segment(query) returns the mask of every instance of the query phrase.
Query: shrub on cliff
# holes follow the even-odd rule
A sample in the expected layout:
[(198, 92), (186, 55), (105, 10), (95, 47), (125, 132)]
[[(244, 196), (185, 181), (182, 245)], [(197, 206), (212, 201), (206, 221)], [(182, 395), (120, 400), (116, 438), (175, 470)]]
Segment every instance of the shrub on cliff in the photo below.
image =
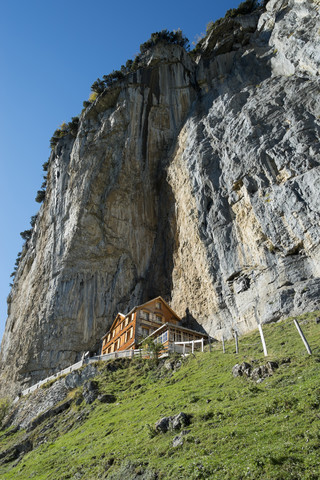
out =
[(229, 9), (226, 13), (225, 17), (228, 18), (233, 18), (237, 16), (238, 15), (242, 15), (251, 13), (254, 10), (259, 7), (259, 1), (257, 0), (246, 0), (241, 3), (240, 3), (238, 7), (234, 9)]
[(228, 18), (234, 18), (239, 15), (243, 15), (248, 14), (260, 7), (266, 8), (265, 7), (269, 0), (245, 0), (236, 8), (227, 10), (225, 17), (218, 18), (215, 22), (211, 21), (207, 24), (206, 30), (206, 34), (200, 38), (195, 47), (190, 53), (192, 57), (193, 56), (201, 51), (201, 47), (203, 43), (210, 33), (220, 25)]
[(58, 129), (56, 129), (52, 137), (51, 136), (50, 144), (51, 148), (54, 148), (57, 143), (58, 143), (59, 139), (65, 136), (69, 133), (68, 125), (64, 122), (63, 122)]
[(96, 93), (98, 94), (102, 93), (105, 88), (104, 82), (98, 78), (91, 86), (91, 90)]
[(69, 132), (72, 136), (76, 137), (78, 131), (79, 125), (79, 117), (77, 116), (73, 117), (72, 117), (70, 122), (68, 124), (68, 128)]
[(38, 215), (39, 214), (35, 214), (37, 215), (31, 216), (30, 223), (31, 227), (33, 228), (35, 225)]
[(38, 190), (35, 200), (36, 202), (41, 203), (44, 201), (46, 192), (44, 191), (46, 190)]
[(141, 53), (145, 52), (156, 45), (161, 42), (169, 44), (175, 44), (180, 46), (184, 48), (188, 51), (190, 48), (189, 44), (189, 40), (185, 37), (180, 29), (171, 32), (165, 29), (159, 32), (152, 33), (150, 39), (144, 43), (140, 45), (140, 49)]
[[(71, 121), (67, 123), (63, 122), (58, 129), (56, 129), (50, 141), (50, 145), (52, 149), (53, 149), (58, 142), (60, 138), (62, 138), (69, 134), (70, 134), (75, 137), (77, 134), (78, 129), (79, 125), (79, 117), (75, 116), (77, 117), (72, 117)], [(43, 166), (44, 172), (48, 170), (49, 161), (48, 161), (43, 164)], [(94, 99), (91, 99), (91, 101), (89, 101), (89, 105), (95, 99), (97, 95), (95, 95)], [(95, 94), (90, 94), (93, 95)]]
[(90, 95), (88, 100), (87, 101), (83, 101), (83, 106), (85, 110), (88, 106), (89, 106), (95, 101), (99, 94), (95, 91), (93, 91)]
[(105, 86), (105, 88), (111, 87), (112, 86), (120, 80), (124, 78), (125, 74), (127, 71), (125, 66), (122, 66), (121, 69), (123, 70), (112, 70), (114, 71), (107, 75), (103, 75), (103, 82)]
[(49, 160), (45, 162), (44, 162), (42, 166), (43, 167), (43, 171), (46, 171), (44, 172), (48, 171), (49, 164)]
[(20, 233), (20, 236), (26, 241), (27, 241), (31, 238), (32, 234), (32, 229), (27, 229), (29, 230), (26, 230)]

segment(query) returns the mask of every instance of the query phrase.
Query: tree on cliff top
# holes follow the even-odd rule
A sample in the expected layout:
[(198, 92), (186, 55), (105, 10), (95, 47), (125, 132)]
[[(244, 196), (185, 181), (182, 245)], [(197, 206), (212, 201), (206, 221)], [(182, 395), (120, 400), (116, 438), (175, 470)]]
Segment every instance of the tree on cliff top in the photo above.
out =
[(171, 44), (175, 44), (185, 48), (188, 52), (190, 48), (188, 38), (185, 37), (180, 29), (171, 32), (166, 29), (159, 32), (152, 33), (150, 39), (144, 43), (140, 45), (140, 49), (141, 53), (143, 53), (152, 47), (156, 45), (161, 42)]

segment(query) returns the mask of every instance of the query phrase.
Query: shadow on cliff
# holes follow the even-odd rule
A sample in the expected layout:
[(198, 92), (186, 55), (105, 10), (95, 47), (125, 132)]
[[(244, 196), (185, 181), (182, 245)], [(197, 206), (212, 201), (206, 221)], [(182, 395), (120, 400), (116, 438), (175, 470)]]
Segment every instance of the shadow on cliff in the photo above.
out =
[(195, 317), (191, 314), (189, 308), (187, 308), (185, 314), (185, 316), (180, 320), (182, 320), (181, 323), (183, 327), (192, 329), (193, 330), (203, 333), (207, 333), (206, 331), (201, 324), (199, 324)]
[(177, 229), (174, 204), (175, 204), (173, 191), (167, 181), (163, 169), (159, 176), (155, 186), (158, 199), (158, 224), (157, 233), (152, 252), (149, 269), (146, 276), (146, 282), (144, 292), (143, 302), (147, 301), (160, 295), (167, 301), (170, 300), (173, 287), (172, 274), (174, 266), (173, 255), (176, 248)]

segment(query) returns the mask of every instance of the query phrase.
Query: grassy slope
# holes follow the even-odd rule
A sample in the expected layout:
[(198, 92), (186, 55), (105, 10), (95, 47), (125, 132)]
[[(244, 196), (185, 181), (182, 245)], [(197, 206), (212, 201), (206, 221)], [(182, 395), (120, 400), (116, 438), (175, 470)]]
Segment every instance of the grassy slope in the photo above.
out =
[[(235, 356), (233, 343), (227, 343), (227, 353), (223, 356), (221, 348), (186, 359), (181, 368), (170, 376), (164, 375), (159, 379), (161, 372), (142, 360), (128, 361), (116, 372), (110, 372), (102, 365), (102, 374), (98, 377), (102, 391), (117, 395), (117, 402), (110, 405), (101, 404), (97, 401), (90, 406), (73, 404), (69, 410), (42, 424), (33, 432), (33, 440), (38, 446), (18, 463), (11, 462), (0, 467), (0, 480), (35, 478), (41, 480), (111, 478), (124, 460), (133, 462), (138, 475), (145, 467), (158, 472), (158, 479), (320, 479), (320, 384), (320, 326), (314, 322), (318, 312), (300, 317), (301, 324), (315, 354), (308, 356), (291, 320), (263, 327), (271, 360), (280, 360), (289, 356), (292, 362), (282, 365), (273, 376), (258, 384), (244, 378), (232, 378), (231, 367), (236, 363), (255, 360), (257, 365), (265, 363), (257, 331), (240, 339), (240, 354)], [(172, 441), (178, 432), (170, 432), (153, 436), (151, 427), (161, 417), (175, 414), (181, 411), (192, 414), (192, 421), (182, 446), (173, 449)], [(0, 450), (21, 441), (26, 432), (19, 432), (7, 437), (3, 431), (0, 435)], [(75, 399), (81, 391), (74, 391)]]

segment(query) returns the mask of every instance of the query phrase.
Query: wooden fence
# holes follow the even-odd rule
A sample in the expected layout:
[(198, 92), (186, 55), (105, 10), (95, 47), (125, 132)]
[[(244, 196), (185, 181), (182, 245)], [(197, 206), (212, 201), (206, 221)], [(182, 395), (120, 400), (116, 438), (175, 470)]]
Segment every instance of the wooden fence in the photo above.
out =
[[(137, 349), (135, 350), (131, 350), (117, 351), (115, 352), (97, 356), (84, 358), (80, 361), (50, 376), (40, 381), (28, 388), (22, 391), (19, 396), (15, 400), (17, 401), (20, 396), (25, 396), (51, 381), (55, 380), (62, 376), (70, 373), (81, 368), (85, 365), (91, 364), (100, 361), (107, 361), (119, 358), (133, 358), (135, 357), (146, 358), (150, 355), (145, 351), (141, 349)], [(169, 353), (176, 352), (185, 355), (192, 353), (196, 350), (204, 351), (204, 339), (198, 340), (184, 342), (174, 342), (170, 344), (166, 352), (161, 356), (165, 356)]]
[(202, 338), (203, 339), (183, 342), (176, 342), (170, 343), (168, 348), (168, 352), (172, 353), (173, 352), (179, 353), (184, 355), (192, 353), (199, 347), (202, 353), (204, 350), (204, 339)]
[(135, 358), (133, 357), (138, 356), (142, 357), (147, 355), (139, 349), (136, 350), (126, 350), (93, 357), (84, 358), (80, 361), (52, 375), (40, 381), (28, 388), (24, 390), (20, 393), (20, 396), (24, 396), (36, 390), (47, 383), (71, 372), (79, 369), (86, 365), (100, 361), (106, 361), (118, 358)]

